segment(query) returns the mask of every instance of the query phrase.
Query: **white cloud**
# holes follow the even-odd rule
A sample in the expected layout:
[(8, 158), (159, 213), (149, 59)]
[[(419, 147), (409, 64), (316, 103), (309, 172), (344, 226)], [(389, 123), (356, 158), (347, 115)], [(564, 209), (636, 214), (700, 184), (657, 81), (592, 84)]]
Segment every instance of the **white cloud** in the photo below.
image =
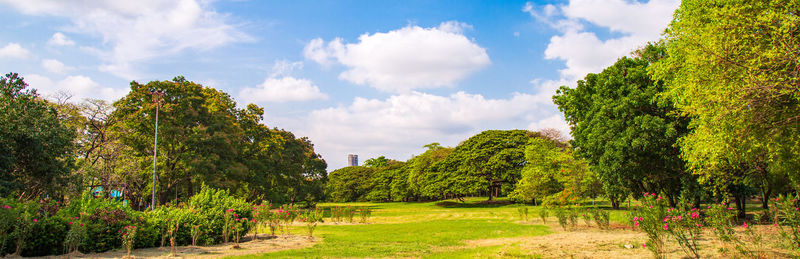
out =
[[(649, 41), (656, 41), (671, 20), (674, 11), (680, 3), (678, 0), (651, 0), (646, 3), (621, 0), (598, 1), (590, 0), (571, 0), (567, 5), (547, 5), (539, 8), (528, 2), (522, 9), (539, 21), (561, 31), (560, 35), (553, 36), (545, 52), (545, 58), (565, 61), (566, 67), (560, 71), (562, 78), (573, 82), (584, 77), (587, 73), (597, 73), (614, 62), (619, 58), (644, 45)], [(605, 40), (600, 39), (596, 33), (585, 30), (583, 23), (589, 23), (597, 27), (606, 28), (610, 31), (622, 34)]]
[(45, 76), (34, 74), (27, 74), (24, 78), (31, 88), (37, 89), (37, 92), (45, 96), (50, 96), (60, 92), (65, 92), (70, 94), (74, 97), (70, 101), (79, 101), (85, 98), (101, 99), (114, 101), (122, 97), (128, 93), (129, 89), (123, 88), (116, 88), (102, 87), (90, 78), (82, 75), (68, 76), (58, 81), (55, 81)]
[(66, 37), (63, 33), (59, 32), (55, 32), (49, 40), (48, 43), (49, 45), (62, 46), (71, 46), (75, 45), (75, 42)]
[(68, 30), (75, 33), (81, 33), (101, 37), (106, 48), (95, 50), (105, 62), (99, 69), (127, 79), (137, 78), (136, 64), (157, 58), (178, 53), (185, 50), (207, 50), (234, 42), (249, 40), (249, 36), (241, 32), (233, 25), (227, 24), (226, 15), (217, 13), (209, 5), (209, 1), (185, 0), (97, 1), (90, 4), (56, 0), (32, 0), (28, 1), (0, 0), (27, 14), (34, 15), (48, 15), (68, 18), (72, 23)]
[(345, 166), (344, 156), (349, 153), (355, 153), (365, 158), (385, 155), (390, 158), (405, 160), (413, 154), (418, 154), (424, 151), (423, 145), (436, 142), (452, 146), (481, 131), (491, 129), (525, 129), (532, 123), (552, 115), (551, 101), (536, 95), (516, 93), (505, 99), (488, 99), (481, 95), (458, 92), (445, 97), (413, 91), (409, 93), (394, 95), (386, 99), (368, 99), (356, 97), (350, 105), (316, 110), (311, 113), (304, 124), (307, 128), (297, 131), (313, 140), (316, 148), (328, 161), (330, 170)]
[(444, 22), (437, 27), (431, 28), (424, 28), (417, 26), (409, 26), (384, 33), (364, 34), (360, 36), (358, 43), (343, 43), (342, 39), (337, 38), (325, 45), (322, 39), (311, 40), (303, 50), (306, 58), (326, 66), (336, 62), (349, 68), (340, 74), (339, 78), (357, 84), (365, 84), (383, 91), (407, 93), (415, 89), (446, 87), (452, 86), (458, 81), (491, 63), (485, 49), (463, 35), (463, 30), (470, 28), (469, 25), (456, 22)]
[(75, 68), (66, 65), (59, 61), (54, 59), (44, 59), (41, 63), (42, 67), (46, 69), (47, 71), (58, 74), (63, 74)]
[[(560, 70), (560, 79), (542, 81), (538, 79), (532, 81), (540, 90), (537, 96), (542, 99), (551, 97), (559, 85), (575, 86), (575, 82), (588, 74), (601, 72), (603, 68), (610, 66), (619, 58), (644, 45), (649, 41), (659, 40), (660, 34), (672, 19), (672, 14), (679, 4), (679, 0), (651, 0), (646, 3), (622, 0), (597, 1), (593, 0), (571, 0), (565, 5), (552, 5), (536, 6), (530, 2), (525, 5), (522, 10), (538, 21), (559, 31), (559, 35), (552, 36), (544, 54), (546, 59), (564, 60), (566, 66)], [(531, 122), (527, 128), (533, 130), (548, 128), (553, 128), (565, 133), (569, 133), (569, 128), (562, 115), (557, 114)], [(599, 38), (596, 33), (587, 30), (585, 24), (590, 24), (620, 34), (604, 40)]]
[(0, 58), (14, 58), (21, 59), (25, 58), (29, 55), (29, 51), (20, 45), (16, 43), (8, 43), (7, 45), (1, 48), (0, 49)]
[(306, 79), (299, 79), (289, 76), (285, 76), (280, 78), (268, 78), (261, 84), (253, 88), (248, 87), (240, 91), (240, 98), (249, 102), (276, 102), (299, 101), (305, 101), (323, 99), (329, 98), (326, 94), (320, 92), (319, 88), (312, 82)]

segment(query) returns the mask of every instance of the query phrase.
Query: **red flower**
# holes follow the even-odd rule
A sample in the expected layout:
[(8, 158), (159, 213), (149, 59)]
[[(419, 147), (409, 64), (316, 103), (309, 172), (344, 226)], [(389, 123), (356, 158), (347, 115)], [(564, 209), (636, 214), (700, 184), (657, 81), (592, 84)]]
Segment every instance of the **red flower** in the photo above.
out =
[(74, 223), (72, 222), (68, 222), (69, 225), (72, 225)]

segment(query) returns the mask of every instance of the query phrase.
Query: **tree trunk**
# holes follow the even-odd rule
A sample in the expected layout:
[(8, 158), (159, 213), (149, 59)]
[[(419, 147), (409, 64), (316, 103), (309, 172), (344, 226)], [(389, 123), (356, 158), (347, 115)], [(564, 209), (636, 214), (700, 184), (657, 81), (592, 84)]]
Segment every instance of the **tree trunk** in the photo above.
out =
[(489, 195), (488, 199), (490, 202), (493, 198), (493, 187), (490, 186), (489, 193), (488, 191)]
[(745, 199), (744, 195), (740, 195), (736, 194), (738, 195), (734, 195), (735, 202), (737, 209), (737, 217), (743, 220), (746, 216), (746, 208)]

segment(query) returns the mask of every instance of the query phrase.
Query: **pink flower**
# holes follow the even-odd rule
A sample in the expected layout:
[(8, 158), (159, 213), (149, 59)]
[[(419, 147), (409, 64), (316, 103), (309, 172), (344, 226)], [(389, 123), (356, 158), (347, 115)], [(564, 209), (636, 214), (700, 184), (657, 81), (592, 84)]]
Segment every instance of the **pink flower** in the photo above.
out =
[(726, 209), (731, 210), (734, 208), (729, 207)]
[(697, 218), (698, 216), (699, 218), (699, 214), (696, 212), (692, 212), (691, 217), (693, 219)]
[(649, 208), (653, 208), (652, 204), (651, 206), (650, 204)]
[(85, 225), (82, 223), (80, 223), (81, 228), (83, 226)]
[(8, 205), (4, 205), (3, 208), (6, 209), (11, 209), (12, 207)]
[(669, 219), (670, 218), (665, 218), (664, 217), (663, 222), (667, 222)]
[(635, 221), (635, 226), (639, 227), (637, 226), (639, 226), (639, 222), (637, 221)]
[(633, 220), (636, 221), (637, 219), (636, 215), (635, 217), (634, 215)]
[(749, 227), (748, 226), (748, 225), (745, 221), (742, 226), (745, 228)]
[(776, 202), (780, 200), (779, 199), (777, 196), (775, 199)]
[(235, 210), (233, 209), (228, 209), (227, 212), (232, 212)]
[(698, 222), (697, 227), (702, 227), (702, 224), (699, 224)]
[(777, 227), (778, 227), (778, 223), (774, 223), (774, 226)]
[(644, 242), (642, 245), (643, 248), (646, 248), (646, 244)]
[(72, 222), (68, 222), (69, 225), (72, 225), (74, 223)]
[(37, 219), (33, 219), (33, 222), (38, 222), (38, 220)]
[(706, 207), (709, 209), (711, 209), (711, 206)]
[(665, 224), (664, 226), (664, 230), (668, 230), (669, 229), (668, 224)]

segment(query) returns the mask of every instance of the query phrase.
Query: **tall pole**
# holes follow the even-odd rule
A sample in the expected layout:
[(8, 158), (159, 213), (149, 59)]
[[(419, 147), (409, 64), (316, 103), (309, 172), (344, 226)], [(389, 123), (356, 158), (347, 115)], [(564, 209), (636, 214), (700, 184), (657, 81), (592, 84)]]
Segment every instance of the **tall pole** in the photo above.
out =
[(154, 136), (154, 146), (153, 169), (153, 174), (152, 197), (150, 209), (151, 210), (155, 209), (155, 204), (156, 184), (157, 176), (156, 172), (157, 172), (156, 168), (157, 162), (157, 143), (158, 125), (158, 121), (159, 107), (164, 93), (160, 91), (152, 91), (154, 102), (155, 100), (156, 106), (155, 131)]

